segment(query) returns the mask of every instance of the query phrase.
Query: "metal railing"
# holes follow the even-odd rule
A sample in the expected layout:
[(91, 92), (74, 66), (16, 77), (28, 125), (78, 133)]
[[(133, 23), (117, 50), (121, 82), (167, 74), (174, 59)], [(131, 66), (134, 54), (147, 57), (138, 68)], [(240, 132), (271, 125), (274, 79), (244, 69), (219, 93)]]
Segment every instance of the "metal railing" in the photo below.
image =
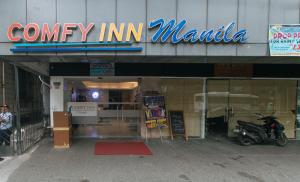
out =
[(18, 128), (16, 124), (16, 117), (14, 117), (13, 122), (13, 127), (10, 128), (6, 130), (0, 130), (0, 157), (7, 156), (9, 156), (17, 154), (22, 154), (39, 141), (41, 140), (44, 134), (45, 130), (44, 122), (33, 123), (29, 123), (24, 125), (19, 125), (22, 126)]
[(18, 151), (13, 150), (16, 148), (16, 143), (12, 142), (11, 143), (11, 138), (15, 137), (15, 132), (14, 134), (13, 128), (9, 128), (11, 129), (0, 130), (0, 157), (12, 155)]

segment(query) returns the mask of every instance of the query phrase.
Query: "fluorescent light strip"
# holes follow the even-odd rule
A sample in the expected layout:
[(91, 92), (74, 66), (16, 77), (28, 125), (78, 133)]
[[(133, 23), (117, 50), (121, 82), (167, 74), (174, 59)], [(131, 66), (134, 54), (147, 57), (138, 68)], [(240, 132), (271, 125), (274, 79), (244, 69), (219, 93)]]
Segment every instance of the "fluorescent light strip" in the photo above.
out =
[(47, 47), (64, 46), (80, 46), (97, 45), (108, 45), (106, 46), (113, 45), (130, 45), (133, 43), (129, 42), (71, 42), (67, 43), (24, 43), (14, 44), (15, 47)]
[(141, 51), (144, 49), (141, 47), (87, 47), (89, 48), (81, 47), (76, 47), (72, 48), (11, 48), (10, 51), (14, 53), (19, 53), (26, 52), (28, 53), (33, 52), (74, 52), (93, 51)]
[(128, 90), (136, 88), (138, 86), (138, 82), (128, 82), (110, 83), (97, 82), (89, 81), (82, 81), (82, 82), (85, 86), (85, 87), (93, 89), (113, 89)]

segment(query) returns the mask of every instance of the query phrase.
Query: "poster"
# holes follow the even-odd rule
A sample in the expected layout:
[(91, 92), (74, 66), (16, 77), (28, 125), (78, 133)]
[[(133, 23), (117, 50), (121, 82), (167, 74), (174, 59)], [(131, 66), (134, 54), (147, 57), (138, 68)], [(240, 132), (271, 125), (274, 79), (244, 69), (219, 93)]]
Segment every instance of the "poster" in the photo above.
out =
[(269, 28), (269, 43), (270, 55), (273, 56), (300, 56), (300, 25), (270, 25)]
[(162, 126), (167, 126), (167, 121), (165, 103), (164, 96), (144, 96), (145, 115), (145, 119), (146, 125), (148, 128), (154, 128)]

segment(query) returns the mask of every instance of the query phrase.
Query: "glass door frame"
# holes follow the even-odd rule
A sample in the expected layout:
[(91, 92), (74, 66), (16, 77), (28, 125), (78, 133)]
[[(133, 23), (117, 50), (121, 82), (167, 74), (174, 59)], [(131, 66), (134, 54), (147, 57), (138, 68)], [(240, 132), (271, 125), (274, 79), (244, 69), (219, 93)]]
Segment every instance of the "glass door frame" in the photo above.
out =
[[(92, 122), (89, 121), (85, 123), (72, 123), (78, 125), (84, 125), (91, 128), (95, 131), (98, 133), (94, 136), (90, 135), (90, 134), (82, 136), (73, 136), (76, 138), (128, 138), (139, 139), (141, 135), (139, 130), (140, 125), (141, 115), (140, 116), (141, 108), (141, 102), (97, 102), (96, 100), (95, 104), (97, 104), (97, 114), (95, 117), (91, 117)], [(118, 126), (114, 129), (117, 131), (112, 134), (108, 135), (99, 135), (98, 131), (97, 131), (97, 127), (100, 127), (102, 119), (110, 119), (115, 120), (115, 125)], [(73, 80), (76, 81), (90, 80), (94, 81), (98, 81), (99, 77), (95, 76), (60, 76), (63, 80), (63, 85)], [(104, 79), (112, 80), (131, 81), (133, 80), (139, 82), (138, 77), (129, 77), (107, 76), (102, 76), (100, 82)], [(123, 123), (128, 123), (129, 127), (136, 129), (128, 135), (121, 129)], [(65, 90), (63, 90), (63, 102), (64, 110), (66, 111), (68, 110), (67, 103), (65, 99)], [(112, 108), (100, 109), (101, 106), (113, 106)], [(99, 113), (103, 114), (102, 117)]]
[[(202, 79), (204, 79), (203, 86), (203, 90), (205, 90), (204, 95), (203, 93), (204, 99), (203, 97), (204, 103), (203, 105), (204, 109), (204, 114), (202, 115), (203, 123), (203, 127), (201, 127), (201, 138), (206, 138), (207, 134), (207, 129), (206, 131), (207, 125), (208, 106), (208, 88), (207, 90), (208, 85), (207, 84), (209, 80), (227, 80), (229, 81), (229, 85), (228, 90), (230, 90), (230, 81), (233, 80), (283, 80), (296, 81), (296, 88), (297, 89), (298, 89), (300, 83), (300, 79), (298, 78), (269, 78), (259, 77), (255, 78), (251, 77), (206, 77)], [(296, 127), (297, 121), (297, 111), (295, 114), (295, 137), (297, 136), (297, 125)], [(298, 94), (298, 93), (296, 89), (296, 98), (296, 99), (299, 97)], [(230, 104), (230, 98), (228, 98), (227, 106), (228, 105)], [(296, 100), (295, 105), (296, 110), (297, 108), (297, 100)]]
[[(230, 90), (230, 79), (226, 78), (210, 78), (212, 77), (204, 79), (206, 80), (205, 83), (206, 83), (205, 88), (206, 88), (205, 93), (205, 97), (207, 98), (203, 99), (206, 101), (205, 106), (205, 120), (204, 118), (205, 124), (205, 131), (204, 136), (207, 137), (209, 133), (208, 130), (208, 115), (209, 97), (209, 88), (208, 88), (210, 80), (211, 81), (226, 81), (229, 83), (226, 83), (225, 93), (226, 100), (225, 105), (226, 105), (224, 109), (224, 122), (228, 123), (227, 124), (227, 130), (226, 132), (228, 136), (228, 132), (229, 122), (231, 119), (232, 112), (232, 108), (231, 108), (229, 103), (230, 101), (230, 96), (229, 98)], [(226, 94), (227, 94), (229, 95), (226, 96)]]

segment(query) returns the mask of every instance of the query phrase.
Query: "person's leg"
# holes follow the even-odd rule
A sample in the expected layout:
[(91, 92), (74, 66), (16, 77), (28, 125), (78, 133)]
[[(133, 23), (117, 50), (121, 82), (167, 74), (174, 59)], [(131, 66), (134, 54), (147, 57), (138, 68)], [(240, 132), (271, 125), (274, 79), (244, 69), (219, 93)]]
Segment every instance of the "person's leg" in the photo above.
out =
[(3, 130), (0, 129), (0, 147), (2, 145), (4, 140), (3, 137)]
[[(0, 129), (0, 148), (2, 146), (3, 142), (3, 138), (2, 135), (3, 137), (3, 132), (1, 131), (4, 131)], [(4, 159), (4, 157), (3, 159), (0, 155), (0, 161), (3, 161)]]
[(11, 137), (10, 137), (12, 133), (12, 129), (10, 128), (7, 133), (8, 135), (8, 145), (10, 145), (10, 141)]
[(10, 129), (3, 130), (4, 132), (4, 137), (5, 145), (8, 145), (6, 146), (10, 145), (10, 137), (11, 133)]

